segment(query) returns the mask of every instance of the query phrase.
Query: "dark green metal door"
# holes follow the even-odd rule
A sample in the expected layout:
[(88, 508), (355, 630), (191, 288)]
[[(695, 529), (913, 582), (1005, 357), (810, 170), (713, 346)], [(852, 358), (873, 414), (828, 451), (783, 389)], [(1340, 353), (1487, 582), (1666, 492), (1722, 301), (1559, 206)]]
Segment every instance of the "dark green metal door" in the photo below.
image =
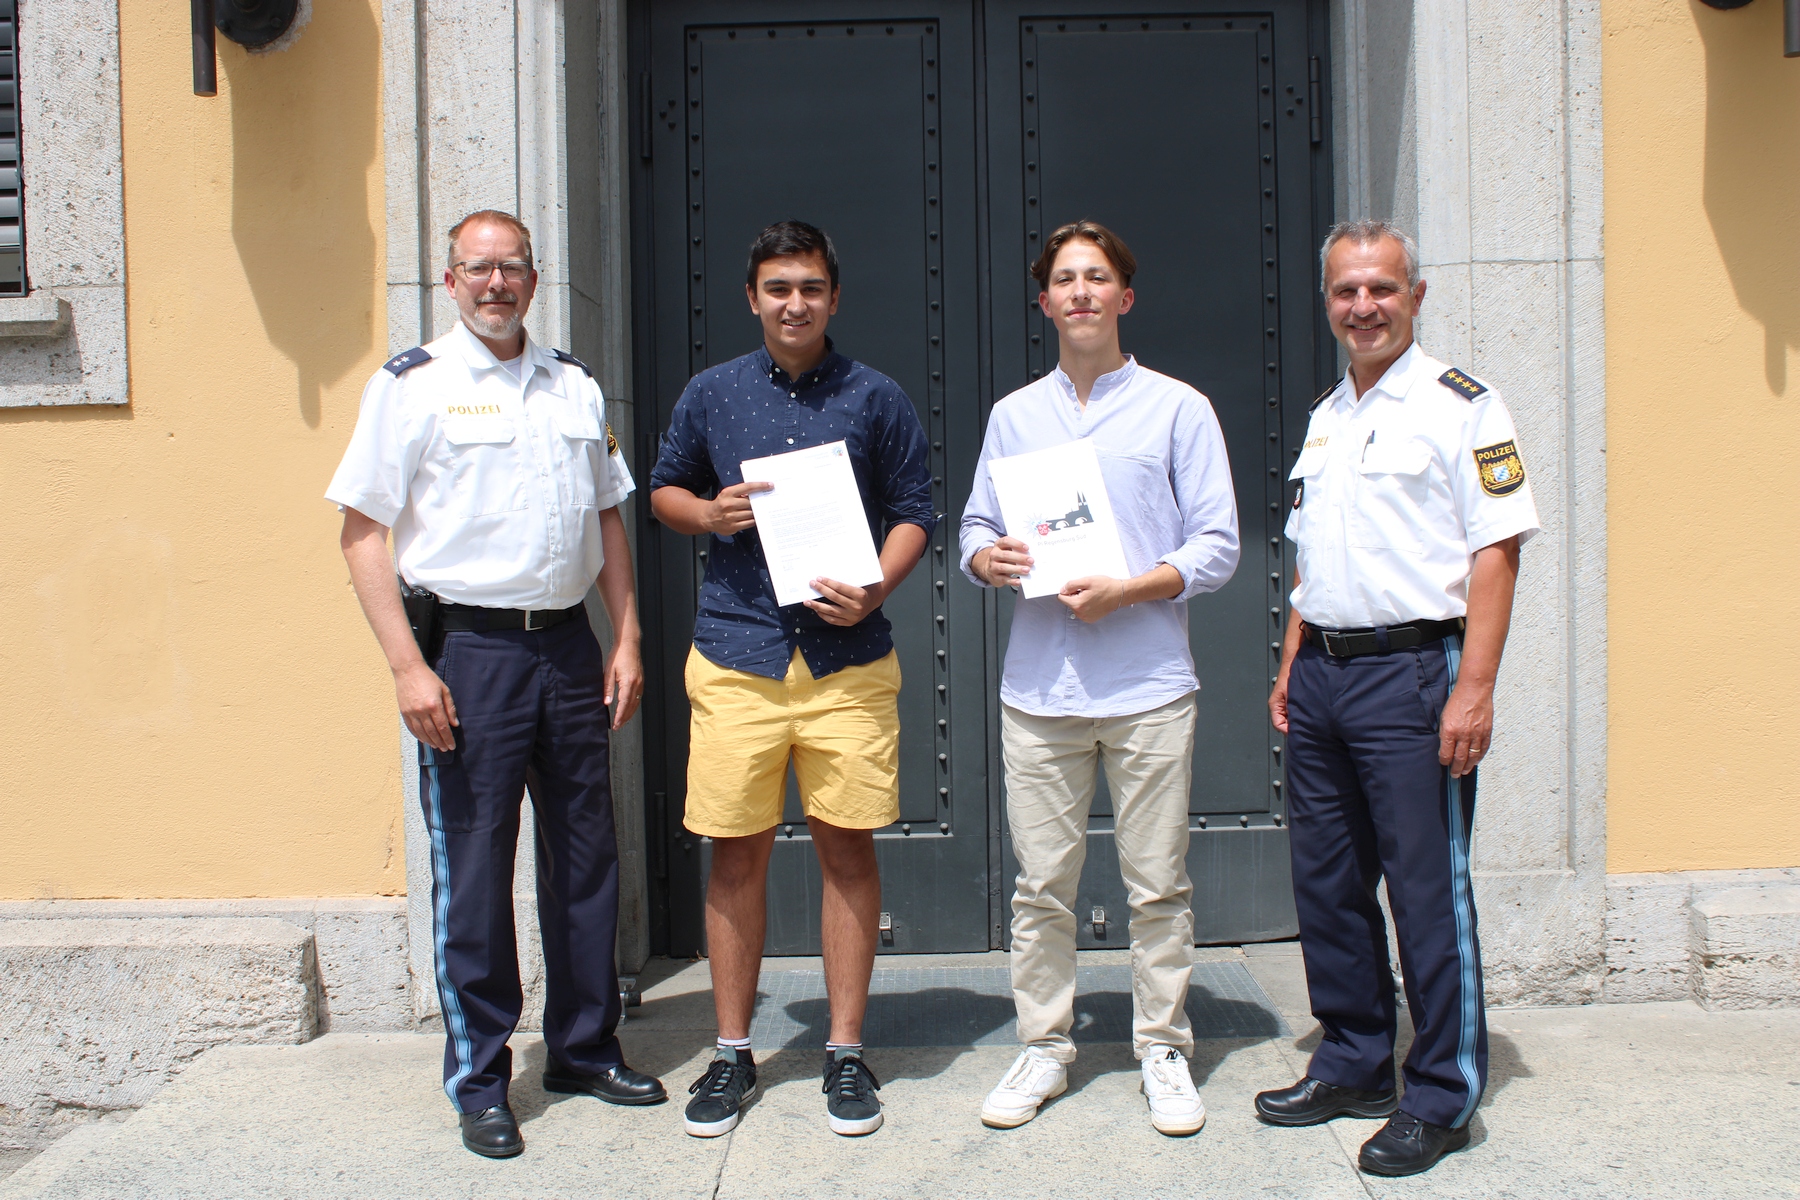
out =
[[(1125, 348), (1145, 365), (1191, 382), (1212, 399), (1228, 439), (1245, 549), (1235, 580), (1191, 605), (1192, 644), (1202, 683), (1190, 854), (1199, 941), (1259, 940), (1293, 933), (1279, 752), (1263, 707), (1285, 609), (1281, 463), (1335, 357), (1318, 325), (1313, 253), (1330, 205), (1321, 56), (1326, 34), (1319, 0), (1278, 0), (1247, 12), (1218, 5), (1012, 3), (895, 5), (661, 1), (637, 9), (633, 30), (640, 168), (633, 192), (638, 410), (660, 430), (689, 375), (754, 348), (760, 331), (742, 296), (744, 253), (753, 234), (770, 221), (797, 216), (830, 230), (843, 260), (843, 300), (831, 330), (838, 349), (896, 378), (913, 399), (931, 440), (940, 526), (924, 561), (888, 606), (902, 663), (902, 822), (878, 834), (891, 952), (971, 950), (1003, 945), (1013, 864), (1004, 834), (996, 693), (1011, 600), (975, 589), (956, 572), (956, 530), (991, 403), (1055, 365), (1055, 332), (1037, 313), (1027, 267), (1049, 228), (1084, 215), (1113, 226), (1139, 253), (1138, 304), (1124, 325)], [(681, 831), (688, 712), (681, 682), (704, 546), (645, 521), (640, 544), (651, 689), (645, 712), (657, 945), (679, 954), (699, 950), (706, 843)], [(817, 953), (819, 879), (793, 786), (771, 869), (770, 953)], [(1110, 797), (1096, 796), (1080, 906), (1084, 945), (1125, 945), (1123, 890), (1112, 845)], [(640, 437), (639, 474), (654, 460), (654, 433)]]

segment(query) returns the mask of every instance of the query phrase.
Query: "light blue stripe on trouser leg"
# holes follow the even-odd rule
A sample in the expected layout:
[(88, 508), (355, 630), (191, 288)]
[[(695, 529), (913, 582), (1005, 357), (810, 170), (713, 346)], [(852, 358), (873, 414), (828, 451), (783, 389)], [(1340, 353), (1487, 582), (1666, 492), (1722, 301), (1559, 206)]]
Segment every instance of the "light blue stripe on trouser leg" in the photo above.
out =
[(426, 783), (426, 794), (431, 813), (430, 830), (435, 899), (433, 916), (434, 930), (434, 963), (440, 1001), (458, 1069), (444, 1084), (444, 1089), (454, 1105), (458, 1105), (457, 1088), (473, 1072), (473, 1049), (460, 1001), (448, 976), (446, 953), (450, 886), (448, 856), (443, 833), (442, 796), (435, 749), (421, 744), (421, 767)]
[[(1474, 937), (1474, 909), (1470, 871), (1470, 848), (1463, 814), (1462, 779), (1449, 775), (1446, 767), (1453, 901), (1461, 979), (1459, 1033), (1456, 1063), (1468, 1086), (1468, 1100), (1451, 1127), (1459, 1128), (1466, 1124), (1480, 1099), (1481, 1089), (1475, 1059), (1479, 1017), (1479, 984)], [(1450, 689), (1454, 689), (1460, 665), (1460, 638), (1444, 638)]]

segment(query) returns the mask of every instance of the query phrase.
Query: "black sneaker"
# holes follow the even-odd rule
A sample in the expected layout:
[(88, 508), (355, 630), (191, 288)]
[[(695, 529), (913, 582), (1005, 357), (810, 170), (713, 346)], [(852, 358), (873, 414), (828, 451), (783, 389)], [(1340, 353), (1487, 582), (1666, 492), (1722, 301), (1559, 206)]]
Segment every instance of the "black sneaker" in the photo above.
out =
[(881, 1086), (863, 1060), (859, 1051), (834, 1051), (827, 1053), (822, 1090), (828, 1097), (828, 1121), (833, 1132), (847, 1136), (859, 1136), (874, 1132), (883, 1122), (882, 1105), (874, 1094)]
[(688, 1090), (694, 1097), (685, 1108), (684, 1123), (687, 1134), (698, 1137), (717, 1137), (729, 1132), (739, 1124), (742, 1105), (754, 1097), (757, 1087), (756, 1067), (750, 1049), (719, 1048), (706, 1071)]

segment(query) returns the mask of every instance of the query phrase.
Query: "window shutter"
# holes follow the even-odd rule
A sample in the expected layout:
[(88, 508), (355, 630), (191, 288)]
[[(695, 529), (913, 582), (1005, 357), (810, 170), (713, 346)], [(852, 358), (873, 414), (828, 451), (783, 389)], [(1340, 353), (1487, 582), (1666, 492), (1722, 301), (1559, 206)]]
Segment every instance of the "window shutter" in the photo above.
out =
[(24, 231), (19, 157), (18, 88), (16, 69), (16, 0), (0, 0), (0, 295), (25, 295)]

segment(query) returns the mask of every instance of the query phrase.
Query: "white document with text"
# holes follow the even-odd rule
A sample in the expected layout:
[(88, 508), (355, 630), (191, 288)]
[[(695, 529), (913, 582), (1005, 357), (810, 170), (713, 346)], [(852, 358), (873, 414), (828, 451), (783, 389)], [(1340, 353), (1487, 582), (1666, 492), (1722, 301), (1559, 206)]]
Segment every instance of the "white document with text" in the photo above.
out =
[(785, 606), (820, 597), (810, 582), (819, 577), (862, 588), (885, 578), (871, 534), (845, 442), (839, 442), (741, 462), (743, 481), (771, 483), (772, 490), (751, 494), (749, 498), (778, 605)]
[(1042, 450), (990, 460), (988, 466), (1008, 535), (1024, 541), (1035, 564), (1021, 582), (1022, 596), (1033, 598), (1057, 594), (1068, 581), (1090, 575), (1129, 577), (1123, 549), (1093, 443), (1085, 438)]

